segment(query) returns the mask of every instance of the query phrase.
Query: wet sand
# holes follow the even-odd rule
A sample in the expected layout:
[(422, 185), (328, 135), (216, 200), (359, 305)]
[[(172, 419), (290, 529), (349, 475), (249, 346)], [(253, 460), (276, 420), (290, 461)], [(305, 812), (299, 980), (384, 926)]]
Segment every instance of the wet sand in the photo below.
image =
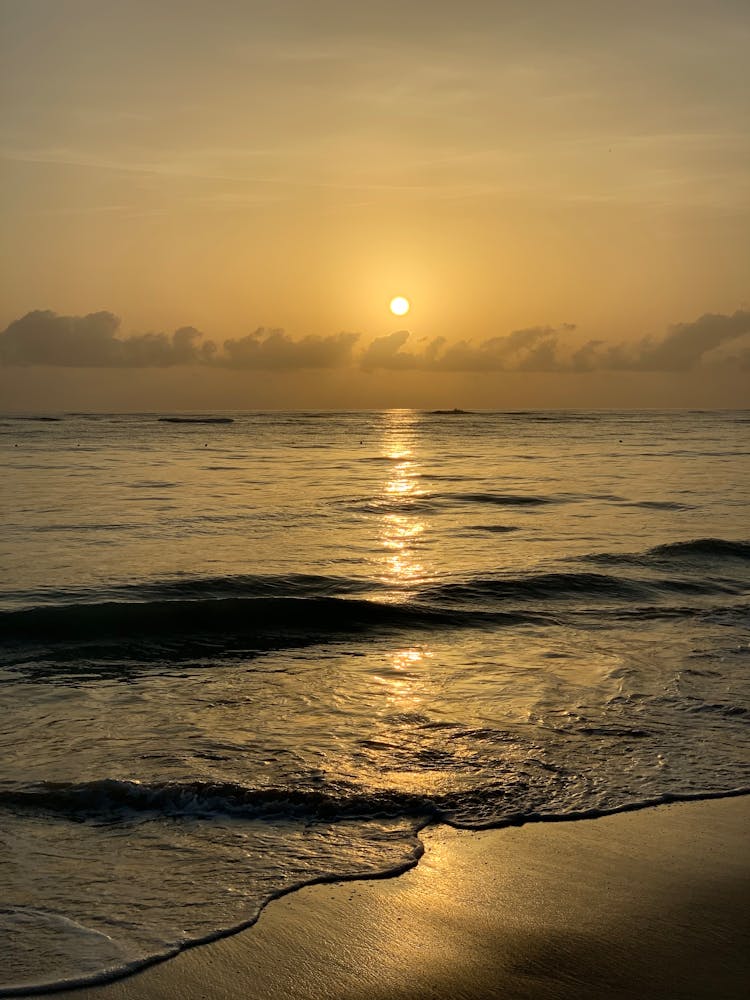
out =
[(399, 878), (309, 887), (271, 903), (253, 928), (220, 941), (188, 950), (173, 959), (111, 984), (56, 994), (78, 1000), (349, 1000), (521, 1000), (634, 998), (744, 1000), (750, 980), (750, 796), (671, 805), (592, 820), (532, 824), (519, 828), (472, 833), (437, 827), (424, 832), (425, 854), (417, 867)]

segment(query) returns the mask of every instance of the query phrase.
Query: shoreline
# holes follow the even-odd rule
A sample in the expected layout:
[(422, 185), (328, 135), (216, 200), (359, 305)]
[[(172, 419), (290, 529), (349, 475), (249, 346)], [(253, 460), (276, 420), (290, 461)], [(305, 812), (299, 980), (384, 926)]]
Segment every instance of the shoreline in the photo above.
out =
[(460, 830), (441, 824), (427, 826), (418, 834), (426, 849), (416, 865), (399, 874), (307, 885), (268, 902), (254, 924), (107, 982), (70, 988), (29, 992), (25, 996), (56, 996), (93, 1000), (165, 1000), (178, 995), (189, 1000), (278, 997), (299, 998), (482, 998), (613, 997), (736, 998), (744, 997), (750, 969), (750, 860), (746, 836), (750, 825), (750, 795), (740, 793), (643, 807), (592, 818), (533, 822), (478, 831)]

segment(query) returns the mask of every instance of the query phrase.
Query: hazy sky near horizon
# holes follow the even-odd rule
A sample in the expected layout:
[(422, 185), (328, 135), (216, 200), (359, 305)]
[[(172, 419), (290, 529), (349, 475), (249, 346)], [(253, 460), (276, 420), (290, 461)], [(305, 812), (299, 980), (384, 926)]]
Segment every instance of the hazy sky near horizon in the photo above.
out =
[[(750, 7), (745, 0), (637, 0), (629, 4), (588, 0), (383, 2), (206, 0), (0, 0), (0, 161), (2, 172), (0, 388), (7, 408), (125, 409), (290, 406), (735, 406), (748, 404), (750, 376)], [(390, 315), (387, 303), (396, 293), (408, 296), (413, 308), (402, 320)]]

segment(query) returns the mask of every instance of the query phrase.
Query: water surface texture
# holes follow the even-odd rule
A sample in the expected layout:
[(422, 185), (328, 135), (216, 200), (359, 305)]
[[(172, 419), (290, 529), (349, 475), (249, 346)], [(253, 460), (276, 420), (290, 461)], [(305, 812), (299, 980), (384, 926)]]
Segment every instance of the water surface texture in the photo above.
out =
[(55, 420), (0, 418), (3, 472), (0, 601), (0, 996), (33, 987), (107, 978), (251, 922), (270, 897), (313, 880), (392, 873), (413, 864), (419, 854), (418, 830), (430, 820), (471, 827), (589, 815), (677, 798), (725, 794), (750, 787), (748, 712), (750, 705), (750, 516), (750, 416), (746, 413), (477, 413), (392, 411), (361, 413), (74, 415)]

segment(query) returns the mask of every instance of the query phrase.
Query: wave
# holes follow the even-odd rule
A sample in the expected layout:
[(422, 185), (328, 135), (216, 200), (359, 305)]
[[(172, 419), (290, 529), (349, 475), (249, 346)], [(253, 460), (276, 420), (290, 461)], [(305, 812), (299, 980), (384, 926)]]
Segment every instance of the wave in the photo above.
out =
[(701, 556), (750, 560), (750, 541), (737, 540), (739, 541), (708, 537), (681, 542), (668, 543), (651, 548), (647, 554), (662, 556), (670, 556), (687, 557)]
[[(278, 576), (255, 575), (180, 579), (119, 586), (104, 592), (108, 600), (90, 601), (91, 591), (67, 590), (48, 595), (41, 592), (14, 595), (17, 603), (24, 598), (46, 601), (35, 606), (0, 612), (1, 631), (6, 638), (61, 637), (86, 634), (93, 636), (134, 629), (142, 635), (189, 629), (205, 633), (230, 629), (249, 632), (264, 624), (289, 628), (315, 626), (321, 631), (380, 624), (433, 625), (473, 624), (473, 617), (456, 616), (455, 605), (542, 599), (617, 598), (624, 600), (677, 593), (722, 594), (742, 592), (725, 580), (701, 578), (629, 576), (577, 571), (560, 571), (458, 579), (414, 589), (396, 591), (386, 583), (370, 579), (298, 574)], [(581, 558), (605, 562), (628, 561), (635, 557), (604, 554)], [(471, 529), (504, 532), (516, 530), (510, 525), (487, 525)], [(55, 598), (71, 603), (53, 603)]]
[(453, 603), (493, 602), (515, 600), (523, 602), (534, 599), (579, 601), (583, 597), (593, 600), (605, 598), (626, 601), (637, 599), (665, 597), (674, 593), (702, 595), (737, 593), (737, 589), (724, 581), (672, 578), (623, 577), (597, 573), (577, 572), (551, 572), (504, 578), (478, 578), (463, 582), (452, 582), (423, 589), (420, 593), (423, 599)]
[[(128, 954), (117, 952), (117, 940), (66, 915), (26, 906), (1, 908), (0, 915), (14, 921), (20, 918), (26, 931), (35, 923), (54, 930), (56, 941), (64, 940), (65, 933), (87, 936), (87, 956), (95, 957), (97, 942), (114, 943), (114, 949), (107, 949), (94, 969), (90, 961), (85, 968), (71, 970), (67, 975), (41, 976), (34, 982), (0, 985), (0, 996), (15, 996), (106, 983), (171, 957), (192, 946), (224, 937), (253, 925), (269, 902), (309, 885), (396, 877), (417, 865), (425, 850), (418, 834), (430, 823), (443, 822), (455, 828), (474, 830), (515, 826), (538, 822), (567, 822), (585, 820), (672, 803), (736, 797), (750, 793), (747, 787), (693, 791), (671, 791), (604, 806), (560, 812), (529, 809), (516, 811), (509, 802), (501, 816), (472, 819), (455, 814), (456, 796), (443, 795), (426, 797), (390, 790), (370, 793), (351, 785), (308, 792), (285, 788), (250, 788), (237, 784), (196, 782), (143, 784), (126, 780), (104, 779), (80, 784), (41, 783), (28, 789), (0, 791), (0, 807), (52, 814), (75, 822), (104, 820), (106, 824), (162, 818), (206, 821), (217, 815), (254, 820), (281, 819), (309, 823), (401, 817), (411, 821), (409, 843), (401, 858), (364, 871), (346, 869), (313, 873), (264, 893), (242, 918), (227, 923), (222, 920), (172, 941), (160, 937), (155, 946)], [(488, 795), (503, 798), (504, 789), (497, 783), (457, 798), (484, 798)]]
[[(51, 523), (34, 527), (34, 532), (38, 534), (48, 533), (69, 532), (108, 531), (118, 531), (139, 529), (142, 528), (142, 524), (138, 522), (125, 522), (109, 523), (103, 522), (101, 523)], [(18, 528), (23, 531), (25, 526), (19, 525)], [(11, 525), (6, 525), (6, 527), (16, 527)]]
[(172, 598), (191, 596), (209, 597), (214, 596), (256, 597), (275, 596), (294, 597), (344, 595), (370, 592), (378, 588), (378, 584), (372, 580), (316, 574), (292, 574), (279, 575), (245, 574), (241, 575), (191, 578), (160, 581), (149, 584), (138, 584), (128, 588), (120, 588), (123, 594), (130, 592), (138, 596)]
[(640, 553), (594, 553), (583, 556), (582, 559), (591, 562), (613, 564), (617, 563), (658, 567), (667, 563), (682, 563), (690, 567), (700, 563), (750, 561), (750, 540), (731, 540), (714, 537), (706, 537), (682, 541), (671, 542), (652, 547)]
[[(641, 554), (604, 554), (580, 557), (621, 570), (612, 573), (571, 570), (454, 579), (417, 588), (397, 587), (369, 579), (299, 574), (276, 576), (256, 575), (177, 579), (119, 586), (97, 592), (95, 600), (90, 590), (10, 595), (16, 607), (0, 612), (0, 634), (4, 637), (2, 661), (10, 665), (34, 658), (72, 661), (77, 657), (146, 661), (248, 656), (273, 649), (292, 648), (353, 638), (360, 635), (395, 631), (510, 627), (529, 624), (552, 624), (596, 612), (601, 617), (613, 612), (622, 617), (674, 616), (713, 613), (707, 597), (745, 594), (750, 583), (739, 575), (687, 572), (697, 557), (748, 559), (748, 543), (703, 539), (657, 547)], [(697, 607), (674, 607), (674, 595), (701, 598)], [(498, 525), (481, 530), (509, 531), (509, 527)]]
[(305, 598), (274, 597), (155, 600), (146, 602), (109, 602), (93, 604), (50, 605), (0, 613), (0, 632), (6, 638), (0, 660), (7, 666), (29, 663), (42, 670), (44, 661), (77, 663), (76, 672), (90, 672), (90, 661), (149, 662), (248, 657), (275, 649), (294, 648), (344, 640), (366, 634), (476, 627), (507, 627), (548, 621), (546, 616), (528, 611), (437, 608), (413, 601), (394, 602), (338, 597), (313, 596)]
[(143, 582), (119, 584), (97, 588), (96, 592), (83, 588), (74, 588), (15, 592), (12, 596), (16, 606), (28, 608), (35, 605), (53, 606), (67, 602), (75, 604), (96, 604), (123, 601), (129, 603), (141, 603), (152, 600), (207, 599), (223, 597), (253, 598), (271, 596), (282, 596), (290, 598), (312, 596), (337, 596), (370, 593), (384, 588), (376, 581), (349, 577), (290, 573), (278, 575), (247, 574), (207, 577), (183, 577)]
[(152, 814), (156, 817), (207, 819), (217, 815), (256, 820), (277, 820), (281, 818), (323, 823), (390, 818), (412, 818), (422, 822), (443, 822), (466, 828), (513, 825), (542, 820), (560, 820), (597, 816), (666, 802), (747, 794), (746, 787), (696, 793), (665, 792), (649, 799), (623, 803), (607, 808), (594, 808), (563, 813), (521, 806), (529, 787), (526, 782), (490, 781), (468, 789), (423, 794), (406, 792), (394, 788), (368, 789), (349, 782), (323, 783), (317, 788), (290, 786), (248, 786), (233, 782), (186, 781), (152, 782), (106, 778), (84, 782), (41, 782), (24, 787), (0, 789), (0, 808), (16, 811), (50, 813), (76, 820), (125, 820), (132, 814)]
[[(218, 815), (259, 820), (281, 817), (286, 820), (330, 823), (339, 820), (366, 820), (398, 816), (411, 820), (410, 843), (400, 859), (366, 870), (338, 870), (313, 873), (266, 892), (241, 918), (228, 923), (219, 919), (215, 925), (172, 941), (160, 937), (155, 946), (126, 954), (117, 950), (117, 939), (66, 915), (26, 906), (1, 908), (0, 915), (17, 923), (19, 917), (26, 933), (32, 924), (53, 929), (58, 943), (66, 933), (87, 937), (87, 956), (100, 958), (96, 969), (90, 960), (85, 968), (70, 970), (67, 975), (40, 976), (37, 981), (0, 985), (0, 996), (14, 996), (106, 983), (171, 957), (192, 946), (225, 937), (254, 924), (268, 903), (308, 885), (395, 877), (417, 865), (425, 850), (418, 834), (430, 823), (443, 822), (458, 829), (474, 830), (522, 825), (538, 822), (569, 822), (640, 810), (669, 803), (736, 797), (750, 793), (747, 787), (693, 791), (671, 791), (604, 806), (560, 812), (529, 809), (472, 821), (452, 813), (454, 796), (422, 797), (394, 791), (368, 793), (353, 786), (304, 793), (294, 789), (249, 788), (238, 784), (193, 782), (143, 784), (127, 780), (104, 779), (80, 784), (43, 783), (24, 790), (0, 792), (0, 807), (53, 814), (76, 822), (104, 820), (108, 824), (155, 818), (206, 820)], [(499, 793), (502, 800), (504, 789), (497, 785), (468, 792), (469, 799)], [(98, 942), (115, 945), (98, 955), (95, 947)]]
[[(274, 819), (286, 817), (312, 821), (330, 821), (404, 816), (436, 816), (441, 806), (441, 800), (394, 790), (366, 791), (344, 782), (320, 789), (295, 787), (251, 787), (232, 782), (209, 782), (201, 781), (144, 783), (119, 779), (102, 779), (86, 782), (42, 782), (25, 788), (0, 790), (0, 808), (54, 813), (77, 819), (124, 818), (127, 813), (154, 813), (162, 816), (195, 818), (225, 815), (250, 819)], [(455, 796), (442, 796), (443, 807), (454, 801)]]
[(424, 513), (437, 513), (447, 507), (463, 505), (485, 505), (505, 507), (536, 507), (566, 502), (571, 498), (525, 494), (509, 494), (490, 492), (467, 493), (463, 492), (446, 492), (405, 494), (401, 498), (381, 497), (367, 497), (336, 502), (345, 509), (356, 512), (377, 514), (406, 511)]
[(434, 495), (435, 499), (454, 504), (483, 504), (501, 506), (538, 506), (552, 504), (561, 502), (561, 498), (553, 496), (545, 496), (525, 494), (506, 494), (490, 492), (482, 492), (478, 493), (440, 493)]
[(33, 819), (103, 827), (119, 838), (131, 827), (165, 821), (171, 828), (185, 820), (194, 833), (196, 825), (238, 821), (303, 824), (307, 834), (319, 823), (325, 836), (328, 824), (400, 820), (403, 849), (398, 857), (391, 856), (373, 867), (351, 866), (343, 857), (338, 865), (297, 874), (296, 879), (265, 890), (248, 902), (246, 912), (201, 923), (174, 937), (141, 938), (137, 947), (122, 947), (119, 927), (112, 937), (79, 908), (70, 914), (26, 905), (0, 907), (0, 917), (12, 933), (37, 934), (41, 945), (51, 931), (57, 948), (64, 947), (68, 935), (75, 939), (75, 956), (81, 955), (81, 936), (85, 938), (86, 963), (47, 969), (40, 963), (33, 971), (34, 978), (0, 984), (0, 996), (23, 995), (107, 982), (173, 956), (189, 947), (229, 935), (254, 924), (267, 903), (307, 885), (397, 876), (417, 864), (425, 849), (418, 835), (428, 824), (441, 822), (458, 829), (474, 830), (515, 826), (538, 822), (571, 822), (675, 802), (725, 798), (749, 793), (745, 787), (666, 791), (618, 802), (564, 811), (538, 802), (525, 802), (528, 785), (520, 781), (519, 793), (497, 781), (461, 792), (419, 795), (394, 789), (372, 790), (350, 783), (321, 783), (321, 788), (252, 787), (233, 782), (141, 782), (123, 779), (105, 778), (86, 782), (42, 782), (24, 787), (0, 789), (0, 810)]
[(437, 507), (432, 497), (425, 494), (413, 494), (396, 499), (392, 499), (383, 497), (363, 498), (339, 501), (335, 501), (335, 505), (349, 512), (380, 515), (392, 513), (436, 513)]
[(421, 592), (429, 599), (460, 603), (482, 601), (501, 601), (512, 599), (524, 601), (535, 598), (556, 599), (577, 598), (584, 594), (590, 597), (609, 596), (630, 599), (643, 595), (646, 588), (641, 582), (624, 580), (604, 574), (559, 572), (506, 578), (476, 578), (462, 583), (452, 582), (427, 588)]
[(12, 421), (43, 422), (62, 422), (64, 418), (57, 416), (48, 416), (42, 415), (38, 416), (32, 415), (8, 415), (3, 419)]
[(448, 623), (451, 618), (438, 610), (407, 603), (400, 604), (333, 597), (256, 597), (249, 598), (213, 598), (193, 600), (160, 600), (136, 602), (111, 602), (40, 607), (1, 613), (2, 634), (11, 639), (31, 639), (42, 636), (46, 640), (87, 637), (153, 636), (185, 633), (239, 635), (259, 632), (274, 627), (290, 631), (302, 629), (324, 633), (334, 630), (354, 630), (369, 625), (389, 624), (430, 625)]
[(626, 501), (624, 505), (627, 506), (641, 508), (651, 510), (678, 511), (687, 511), (696, 509), (695, 505), (688, 504), (672, 501), (645, 500), (641, 501)]
[(520, 530), (520, 526), (497, 524), (489, 524), (485, 525), (469, 525), (459, 531), (462, 534), (477, 532), (498, 533), (511, 533)]

